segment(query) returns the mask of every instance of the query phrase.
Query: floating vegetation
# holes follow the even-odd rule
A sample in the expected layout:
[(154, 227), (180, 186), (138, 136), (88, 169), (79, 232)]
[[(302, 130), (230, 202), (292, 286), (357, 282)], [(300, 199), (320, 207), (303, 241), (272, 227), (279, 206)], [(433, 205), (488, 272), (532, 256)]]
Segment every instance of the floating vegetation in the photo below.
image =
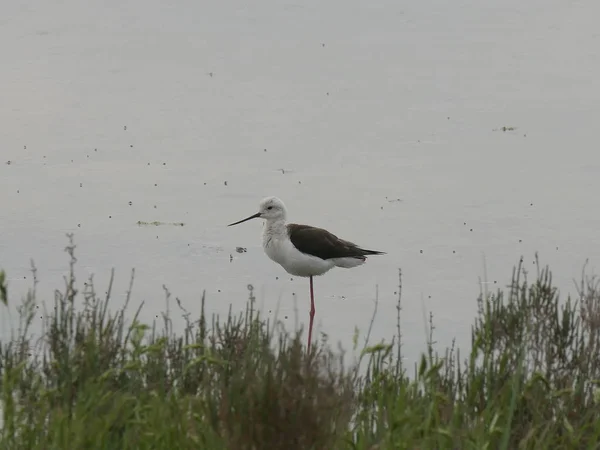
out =
[(154, 221), (150, 222), (142, 221), (138, 221), (137, 224), (139, 226), (177, 226), (182, 227), (186, 224), (182, 222), (168, 222)]
[(388, 203), (391, 203), (402, 202), (402, 199), (398, 198), (388, 198), (387, 196), (385, 197)]

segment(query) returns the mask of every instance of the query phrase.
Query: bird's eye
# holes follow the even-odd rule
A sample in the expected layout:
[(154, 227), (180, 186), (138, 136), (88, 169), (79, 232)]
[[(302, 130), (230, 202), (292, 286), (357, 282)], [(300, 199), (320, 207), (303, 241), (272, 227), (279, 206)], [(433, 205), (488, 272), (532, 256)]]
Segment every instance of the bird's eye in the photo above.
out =
[(268, 210), (272, 210), (273, 208), (273, 206), (271, 206), (267, 207)]

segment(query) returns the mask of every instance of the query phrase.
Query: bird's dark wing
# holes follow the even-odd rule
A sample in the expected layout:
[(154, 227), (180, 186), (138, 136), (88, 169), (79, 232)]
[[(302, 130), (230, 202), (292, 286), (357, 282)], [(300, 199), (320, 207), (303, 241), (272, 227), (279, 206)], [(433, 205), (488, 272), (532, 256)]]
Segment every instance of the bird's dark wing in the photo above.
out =
[(293, 245), (301, 252), (307, 254), (323, 259), (328, 259), (348, 257), (364, 259), (366, 255), (370, 255), (383, 254), (383, 252), (363, 249), (351, 242), (339, 238), (325, 229), (313, 227), (307, 225), (291, 224), (287, 225), (288, 234)]

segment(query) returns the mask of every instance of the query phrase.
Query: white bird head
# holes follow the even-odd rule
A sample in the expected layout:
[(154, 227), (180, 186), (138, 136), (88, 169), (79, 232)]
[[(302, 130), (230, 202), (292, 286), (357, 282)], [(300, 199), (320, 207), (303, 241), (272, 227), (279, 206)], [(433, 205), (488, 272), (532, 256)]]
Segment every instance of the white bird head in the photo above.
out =
[(228, 226), (235, 225), (256, 218), (261, 218), (270, 221), (277, 221), (281, 220), (285, 221), (287, 213), (284, 203), (278, 197), (270, 196), (272, 197), (267, 197), (262, 200), (259, 205), (259, 212), (240, 221), (229, 224)]

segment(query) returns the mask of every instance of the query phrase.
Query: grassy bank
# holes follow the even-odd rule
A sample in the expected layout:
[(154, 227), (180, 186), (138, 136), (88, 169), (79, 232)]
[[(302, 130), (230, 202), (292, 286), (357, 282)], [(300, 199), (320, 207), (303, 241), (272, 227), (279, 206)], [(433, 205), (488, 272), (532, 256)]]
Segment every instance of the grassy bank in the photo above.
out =
[[(577, 299), (559, 303), (548, 269), (529, 279), (520, 266), (513, 271), (512, 282), (506, 290), (478, 298), (479, 310), (471, 325), (472, 349), (466, 354), (455, 348), (443, 349), (424, 348), (421, 361), (416, 368), (401, 366), (401, 336), (390, 336), (390, 343), (364, 348), (359, 366), (346, 366), (340, 353), (318, 344), (306, 355), (302, 335), (286, 332), (281, 324), (269, 324), (253, 312), (250, 300), (245, 314), (223, 318), (191, 317), (182, 309), (187, 325), (184, 329), (173, 329), (168, 316), (152, 324), (139, 323), (133, 313), (125, 316), (126, 306), (111, 304), (110, 295), (97, 296), (92, 279), (80, 284), (74, 277), (75, 258), (73, 245), (69, 245), (70, 269), (63, 292), (43, 308), (33, 287), (19, 307), (19, 329), (12, 340), (0, 342), (0, 398), (3, 421), (0, 439), (1, 449), (328, 449), (580, 449), (597, 448), (600, 435), (600, 291), (594, 279), (582, 282)], [(31, 337), (30, 326), (44, 309), (43, 336)], [(4, 293), (8, 302), (14, 301), (9, 288)]]

